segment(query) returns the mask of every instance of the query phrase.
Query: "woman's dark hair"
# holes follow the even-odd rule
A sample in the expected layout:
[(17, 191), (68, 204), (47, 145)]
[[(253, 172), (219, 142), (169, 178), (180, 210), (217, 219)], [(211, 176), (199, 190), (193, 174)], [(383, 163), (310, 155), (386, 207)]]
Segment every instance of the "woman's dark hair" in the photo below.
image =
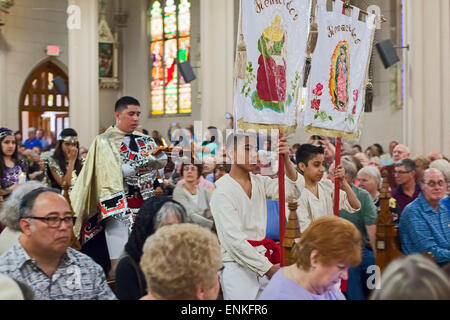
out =
[(177, 207), (181, 213), (179, 217), (182, 223), (186, 221), (186, 213), (184, 207), (178, 202), (173, 200), (166, 196), (155, 196), (146, 200), (140, 208), (135, 221), (133, 229), (125, 246), (126, 253), (139, 265), (142, 254), (142, 249), (147, 238), (155, 232), (158, 227), (158, 214), (160, 210), (165, 204), (169, 202)]
[(203, 165), (201, 164), (196, 164), (192, 159), (191, 163), (185, 163), (183, 162), (181, 166), (180, 173), (182, 177), (183, 175), (183, 174), (185, 166), (192, 164), (193, 165), (197, 167), (198, 171), (198, 177), (196, 178), (200, 178), (201, 175), (203, 170)]
[[(8, 186), (3, 185), (4, 173), (5, 173), (6, 165), (4, 161), (3, 155), (3, 151), (1, 147), (1, 144), (6, 137), (7, 136), (12, 136), (14, 137), (14, 133), (10, 129), (3, 127), (1, 128), (0, 129), (0, 134), (4, 132), (4, 136), (0, 139), (0, 186), (1, 188), (5, 188)], [(25, 162), (20, 160), (18, 154), (18, 146), (15, 138), (14, 138), (14, 142), (16, 145), (15, 150), (12, 156), (11, 157), (13, 161), (15, 166), (20, 165), (22, 168), (22, 172), (26, 172)]]
[[(54, 153), (52, 156), (64, 174), (66, 173), (67, 163), (66, 165), (66, 160), (62, 147), (62, 145), (64, 141), (60, 138), (57, 143)], [(70, 128), (65, 128), (67, 129), (62, 130), (60, 134), (61, 138), (71, 136), (69, 137), (77, 137), (78, 135), (76, 131), (74, 129)], [(82, 168), (82, 163), (79, 157), (79, 142), (77, 142), (77, 146), (78, 152), (74, 167), (75, 170), (77, 175), (79, 174)]]
[(373, 145), (377, 150), (378, 154), (376, 154), (376, 156), (380, 156), (384, 154), (384, 153), (383, 149), (381, 145), (377, 143), (373, 144)]

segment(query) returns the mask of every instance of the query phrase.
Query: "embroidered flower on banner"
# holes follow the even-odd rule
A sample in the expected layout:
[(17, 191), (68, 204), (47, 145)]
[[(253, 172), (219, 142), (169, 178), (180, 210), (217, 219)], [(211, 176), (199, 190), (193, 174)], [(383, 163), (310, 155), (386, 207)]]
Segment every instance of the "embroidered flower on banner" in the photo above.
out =
[(353, 89), (353, 100), (355, 104), (352, 109), (351, 115), (350, 113), (346, 118), (345, 121), (348, 121), (354, 124), (354, 115), (356, 114), (356, 110), (357, 106), (356, 104), (358, 100), (359, 96), (359, 90), (355, 89), (354, 91)]
[(319, 111), (320, 107), (321, 100), (315, 99), (314, 98), (311, 102), (311, 108), (316, 110)]
[(356, 88), (353, 92), (353, 100), (356, 104), (356, 102), (358, 99), (359, 92)]
[(314, 98), (315, 99), (311, 100), (311, 109), (317, 110), (314, 116), (314, 119), (320, 118), (322, 121), (326, 121), (327, 119), (331, 121), (333, 121), (333, 120), (332, 116), (330, 116), (324, 111), (320, 111), (320, 108), (321, 100), (318, 98), (322, 96), (323, 85), (321, 83), (317, 83), (315, 88), (312, 91), (313, 96), (314, 94)]

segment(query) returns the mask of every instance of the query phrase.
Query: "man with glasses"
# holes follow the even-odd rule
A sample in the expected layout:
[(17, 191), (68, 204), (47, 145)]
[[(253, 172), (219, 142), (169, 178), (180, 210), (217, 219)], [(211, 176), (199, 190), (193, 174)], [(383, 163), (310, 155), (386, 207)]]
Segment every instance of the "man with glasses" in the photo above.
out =
[(402, 250), (405, 254), (424, 253), (429, 252), (433, 254), (436, 262), (441, 265), (450, 261), (450, 213), (444, 204), (440, 201), (445, 195), (446, 185), (446, 181), (442, 172), (433, 168), (425, 170), (421, 178), (421, 192), (417, 199), (408, 205), (403, 212), (399, 227)]
[[(380, 171), (381, 171), (381, 173), (384, 168), (388, 170), (388, 180), (391, 191), (396, 189), (398, 185), (394, 176), (394, 174), (395, 164), (399, 162), (400, 160), (405, 159), (410, 157), (410, 153), (409, 149), (406, 145), (400, 144), (398, 144), (393, 147), (392, 156), (392, 160), (393, 164), (387, 165), (383, 167)], [(390, 144), (390, 148), (391, 150), (391, 146)]]
[(402, 159), (394, 164), (394, 171), (393, 171), (395, 180), (398, 186), (394, 189), (390, 191), (393, 198), (397, 200), (399, 211), (399, 219), (401, 219), (401, 214), (406, 206), (417, 198), (421, 190), (419, 184), (417, 184), (415, 179), (416, 173), (416, 165), (414, 161), (408, 158), (406, 159)]
[(54, 189), (46, 188), (38, 188), (28, 193), (22, 198), (19, 211), (19, 221), (22, 232), (18, 242), (9, 250), (0, 256), (0, 272), (26, 284), (34, 291), (35, 299), (42, 300), (112, 300), (116, 298), (106, 282), (105, 275), (101, 267), (89, 257), (69, 247), (71, 239), (72, 229), (75, 221), (68, 203), (65, 198)]

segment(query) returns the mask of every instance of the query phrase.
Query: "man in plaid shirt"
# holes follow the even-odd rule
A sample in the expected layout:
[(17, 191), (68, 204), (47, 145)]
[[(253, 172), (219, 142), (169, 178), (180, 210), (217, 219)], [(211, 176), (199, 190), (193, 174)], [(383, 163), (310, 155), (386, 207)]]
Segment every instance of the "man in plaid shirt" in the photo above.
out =
[(445, 197), (446, 181), (441, 171), (432, 168), (424, 171), (421, 180), (421, 192), (416, 200), (407, 205), (402, 214), (399, 226), (399, 232), (401, 240), (402, 251), (406, 254), (421, 253), (429, 252), (433, 254), (436, 262), (441, 265), (450, 261), (450, 213), (445, 206), (440, 200)]

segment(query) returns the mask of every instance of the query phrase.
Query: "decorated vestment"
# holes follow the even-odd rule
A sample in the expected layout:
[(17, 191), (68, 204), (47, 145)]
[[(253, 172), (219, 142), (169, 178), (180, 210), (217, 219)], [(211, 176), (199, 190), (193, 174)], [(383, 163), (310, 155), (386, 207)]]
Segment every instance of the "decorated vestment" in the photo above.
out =
[(19, 178), (21, 173), (26, 173), (27, 170), (25, 161), (21, 160), (19, 162), (12, 167), (7, 167), (6, 165), (4, 170), (3, 170), (1, 183), (4, 187), (6, 189), (10, 187), (16, 183), (19, 183)]
[[(51, 152), (45, 152), (41, 154), (41, 159), (43, 162), (45, 167), (44, 178), (43, 183), (53, 188), (60, 190), (63, 188), (59, 185), (56, 181), (50, 171), (51, 168), (58, 176), (64, 177), (65, 174), (54, 157)], [(69, 192), (72, 190), (76, 182), (77, 176), (75, 168), (72, 172), (72, 176), (71, 183), (69, 187)], [(84, 165), (85, 159), (81, 159), (83, 165)], [(68, 161), (66, 161), (66, 169), (68, 165)]]
[(73, 209), (78, 218), (73, 230), (83, 244), (93, 238), (102, 228), (99, 222), (107, 218), (112, 217), (124, 224), (131, 230), (137, 212), (142, 202), (153, 195), (155, 181), (157, 177), (157, 170), (164, 167), (167, 162), (167, 157), (163, 152), (153, 156), (152, 151), (158, 147), (151, 137), (146, 136), (136, 131), (130, 135), (111, 126), (106, 132), (96, 137), (90, 148), (83, 168), (70, 195)]

